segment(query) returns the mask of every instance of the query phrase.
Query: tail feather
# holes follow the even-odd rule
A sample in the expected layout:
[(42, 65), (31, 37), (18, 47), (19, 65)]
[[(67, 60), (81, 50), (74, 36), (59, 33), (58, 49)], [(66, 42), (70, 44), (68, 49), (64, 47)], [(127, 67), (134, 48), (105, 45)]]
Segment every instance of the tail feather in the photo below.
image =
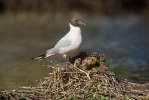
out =
[(46, 54), (41, 54), (43, 55), (40, 55), (36, 57), (30, 58), (33, 59), (41, 60), (46, 57)]

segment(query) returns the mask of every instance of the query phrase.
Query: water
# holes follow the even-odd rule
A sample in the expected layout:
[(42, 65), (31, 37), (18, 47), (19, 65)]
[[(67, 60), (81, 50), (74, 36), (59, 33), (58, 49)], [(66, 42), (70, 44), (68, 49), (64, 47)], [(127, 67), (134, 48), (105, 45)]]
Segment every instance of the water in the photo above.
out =
[[(54, 46), (57, 41), (69, 31), (68, 23), (70, 16), (66, 17), (65, 16), (57, 17), (53, 19), (48, 16), (35, 16), (31, 17), (19, 16), (18, 17), (14, 16), (1, 16), (0, 19), (0, 61), (1, 66), (0, 75), (0, 89), (14, 89), (20, 86), (27, 86), (31, 85), (34, 86), (38, 83), (34, 80), (39, 80), (43, 76), (46, 71), (47, 75), (52, 69), (42, 65), (53, 65), (45, 60), (39, 62), (29, 59), (35, 56), (42, 54), (48, 49)], [(149, 38), (148, 40), (149, 34), (149, 22), (141, 17), (137, 16), (130, 16), (128, 17), (87, 17), (82, 19), (87, 25), (86, 27), (82, 27), (83, 37), (84, 38), (82, 47), (80, 51), (85, 51), (89, 54), (94, 51), (100, 53), (104, 53), (106, 57), (106, 63), (110, 68), (119, 66), (123, 66), (132, 68), (139, 67), (141, 68), (148, 67), (149, 55), (148, 53), (149, 49)], [(63, 62), (63, 59), (55, 59), (56, 63), (59, 62)]]
[[(90, 45), (90, 43), (85, 43), (88, 44), (86, 47), (89, 48), (95, 47), (91, 51), (95, 50), (99, 52), (103, 52), (107, 57), (108, 58), (107, 63), (109, 63), (111, 67), (120, 66), (143, 67), (147, 67), (148, 65), (149, 55), (148, 57), (149, 45), (148, 41), (149, 35), (149, 31), (148, 27), (149, 23), (144, 21), (140, 18), (136, 16), (132, 16), (134, 17), (124, 18), (112, 18), (106, 17), (96, 25), (93, 25), (95, 26), (90, 28), (94, 28), (98, 31), (95, 32), (96, 35), (93, 37), (92, 42), (93, 45)], [(91, 30), (95, 30), (93, 29), (90, 29), (87, 31)]]

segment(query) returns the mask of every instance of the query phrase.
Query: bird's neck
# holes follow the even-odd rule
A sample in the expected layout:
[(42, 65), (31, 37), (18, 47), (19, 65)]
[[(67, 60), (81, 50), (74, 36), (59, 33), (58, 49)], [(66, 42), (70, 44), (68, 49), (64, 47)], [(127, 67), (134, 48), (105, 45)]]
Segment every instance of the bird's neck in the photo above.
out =
[(81, 33), (81, 30), (79, 26), (74, 26), (69, 23), (70, 29), (70, 33), (72, 31), (76, 32)]

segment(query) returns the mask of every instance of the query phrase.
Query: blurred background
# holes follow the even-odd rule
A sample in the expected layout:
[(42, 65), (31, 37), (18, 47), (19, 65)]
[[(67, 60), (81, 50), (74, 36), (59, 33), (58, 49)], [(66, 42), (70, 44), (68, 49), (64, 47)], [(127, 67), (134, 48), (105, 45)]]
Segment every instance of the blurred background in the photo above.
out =
[(46, 50), (51, 48), (55, 45), (57, 41), (69, 31), (69, 27), (68, 22), (71, 17), (75, 17), (86, 23), (87, 25), (86, 27), (82, 27), (83, 37), (83, 42), (82, 47), (80, 51), (85, 51), (89, 56), (91, 52), (105, 53), (106, 59), (106, 64), (108, 65), (109, 69), (115, 72), (119, 78), (123, 79), (127, 79), (133, 82), (144, 83), (149, 82), (149, 41), (149, 1), (147, 0), (84, 0), (0, 0), (0, 66), (0, 89), (18, 89), (18, 86), (36, 86), (38, 83), (34, 80), (39, 80), (46, 74), (52, 72), (52, 68), (47, 67), (46, 65), (53, 66), (55, 63), (64, 62), (63, 58), (59, 59), (50, 58), (47, 60), (52, 60), (53, 64), (45, 60), (39, 61), (31, 60), (32, 57), (45, 53)]

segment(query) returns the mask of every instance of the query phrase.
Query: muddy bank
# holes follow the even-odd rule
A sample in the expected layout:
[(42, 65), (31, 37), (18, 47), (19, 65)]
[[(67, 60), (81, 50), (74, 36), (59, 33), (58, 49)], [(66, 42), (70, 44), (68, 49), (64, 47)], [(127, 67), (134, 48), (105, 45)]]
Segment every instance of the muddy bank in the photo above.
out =
[(32, 99), (39, 100), (44, 99), (57, 100), (61, 99), (72, 100), (72, 99), (76, 100), (80, 100), (84, 99), (86, 100), (91, 99), (95, 99), (110, 100), (108, 99), (117, 100), (124, 100), (122, 99), (130, 100), (128, 99), (135, 100), (141, 100), (139, 99), (145, 100), (149, 99), (149, 84), (147, 83), (143, 84), (133, 83), (126, 80), (120, 79), (117, 78), (117, 77), (112, 71), (108, 70), (108, 66), (106, 66), (104, 54), (99, 54), (94, 52), (89, 56), (84, 52), (80, 52), (76, 57), (70, 58), (70, 62), (72, 62), (67, 64), (63, 63), (61, 64), (57, 64), (53, 67), (53, 73), (49, 73), (49, 75), (44, 77), (38, 81), (38, 83), (36, 87), (29, 86), (27, 87), (22, 87), (21, 86), (22, 90), (8, 90), (10, 91), (5, 90), (1, 90), (0, 93), (0, 99), (7, 100), (11, 100), (16, 99), (18, 100), (23, 99), (28, 100)]

